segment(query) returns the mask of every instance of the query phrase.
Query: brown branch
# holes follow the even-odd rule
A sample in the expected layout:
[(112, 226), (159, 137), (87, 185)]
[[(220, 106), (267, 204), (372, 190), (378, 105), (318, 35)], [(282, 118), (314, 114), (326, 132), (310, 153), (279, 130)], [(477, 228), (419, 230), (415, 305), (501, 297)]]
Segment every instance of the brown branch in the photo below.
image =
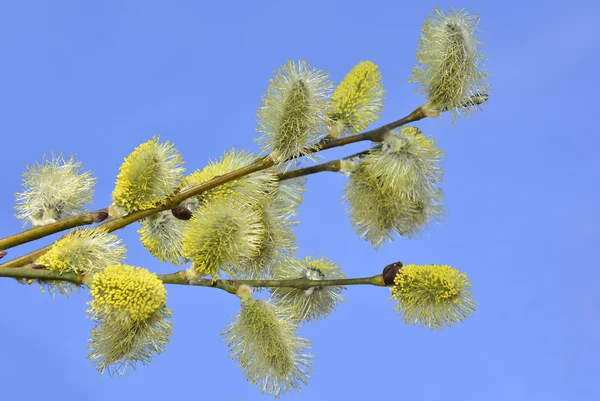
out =
[(4, 250), (29, 242), (75, 227), (101, 222), (108, 217), (107, 209), (106, 208), (76, 216), (60, 221), (42, 226), (34, 227), (14, 235), (1, 239), (0, 240), (0, 250)]
[(279, 181), (282, 181), (299, 177), (313, 174), (321, 172), (339, 172), (341, 168), (341, 162), (344, 160), (349, 160), (357, 157), (361, 157), (365, 155), (370, 152), (370, 150), (366, 150), (343, 158), (330, 161), (316, 165), (304, 168), (289, 171), (284, 173), (280, 173), (278, 176)]
[[(270, 167), (275, 165), (269, 156), (264, 156), (248, 166), (219, 177), (216, 177), (208, 182), (180, 193), (171, 199), (164, 205), (148, 210), (136, 212), (122, 218), (116, 219), (105, 225), (111, 231), (116, 230), (152, 214), (177, 207), (180, 202), (192, 196), (198, 195), (215, 187), (244, 176)], [(59, 222), (31, 229), (0, 240), (0, 255), (3, 250), (47, 236), (70, 228), (102, 221), (101, 217), (106, 210), (105, 208), (95, 212), (88, 213)], [(328, 136), (322, 139), (317, 145), (307, 149), (307, 154), (368, 140), (374, 142), (381, 142), (385, 133), (408, 123), (415, 122), (427, 117), (422, 107), (418, 107), (408, 116), (378, 128), (356, 135), (333, 139)], [(37, 257), (46, 252), (50, 247), (46, 247), (15, 260), (0, 265), (0, 267), (18, 266), (32, 261), (33, 256)], [(477, 105), (486, 102), (489, 98), (488, 94), (474, 94), (464, 105), (468, 106)], [(332, 163), (328, 168), (334, 168), (336, 164)], [(313, 174), (306, 169), (307, 174)]]
[(279, 181), (305, 176), (321, 172), (329, 171), (330, 172), (339, 172), (341, 164), (339, 159), (330, 161), (320, 164), (304, 168), (294, 170), (284, 173), (278, 174)]
[(325, 150), (350, 144), (363, 141), (381, 142), (383, 140), (383, 136), (388, 132), (403, 125), (417, 121), (427, 117), (421, 107), (417, 107), (412, 113), (405, 117), (375, 129), (367, 131), (363, 133), (355, 135), (339, 138), (331, 139), (331, 137), (326, 137), (317, 144), (316, 151)]

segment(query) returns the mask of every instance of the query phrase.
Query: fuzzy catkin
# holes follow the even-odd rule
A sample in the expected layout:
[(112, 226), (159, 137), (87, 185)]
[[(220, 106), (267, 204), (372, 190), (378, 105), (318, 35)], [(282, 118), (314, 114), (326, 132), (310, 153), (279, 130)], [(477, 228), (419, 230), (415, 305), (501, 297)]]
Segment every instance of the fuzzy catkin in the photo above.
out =
[(283, 394), (292, 389), (299, 390), (302, 384), (306, 384), (311, 373), (313, 356), (306, 351), (310, 346), (310, 342), (296, 334), (297, 325), (290, 319), (289, 312), (285, 308), (279, 307), (262, 300), (256, 300), (249, 296), (242, 304), (240, 311), (232, 323), (227, 326), (222, 334), (227, 341), (231, 358), (239, 363), (247, 380), (263, 392), (278, 398)]
[(480, 95), (489, 91), (489, 86), (486, 81), (488, 75), (484, 67), (484, 56), (480, 53), (481, 42), (477, 37), (478, 25), (478, 17), (461, 10), (452, 10), (447, 13), (435, 7), (434, 11), (424, 23), (417, 54), (418, 63), (413, 69), (409, 81), (419, 84), (419, 91), (427, 97), (427, 104), (423, 107), (427, 114), (436, 115), (441, 111), (450, 111), (453, 122), (462, 114), (467, 115), (474, 111), (479, 103), (476, 102)]
[(95, 181), (90, 172), (84, 172), (80, 162), (75, 162), (73, 156), (66, 160), (60, 155), (52, 155), (50, 160), (44, 155), (43, 162), (27, 167), (27, 171), (23, 174), (22, 191), (15, 194), (17, 203), (15, 208), (18, 212), (16, 217), (23, 220), (23, 227), (29, 222), (34, 226), (45, 225), (78, 215), (87, 211), (87, 205), (92, 203), (94, 193), (93, 188)]
[(309, 154), (308, 150), (314, 145), (323, 134), (326, 124), (329, 120), (330, 100), (332, 85), (326, 73), (313, 68), (304, 61), (289, 62), (276, 71), (262, 100), (262, 104), (257, 114), (258, 120), (258, 131), (263, 134), (256, 140), (264, 152), (271, 152), (271, 157), (278, 163), (300, 156)]

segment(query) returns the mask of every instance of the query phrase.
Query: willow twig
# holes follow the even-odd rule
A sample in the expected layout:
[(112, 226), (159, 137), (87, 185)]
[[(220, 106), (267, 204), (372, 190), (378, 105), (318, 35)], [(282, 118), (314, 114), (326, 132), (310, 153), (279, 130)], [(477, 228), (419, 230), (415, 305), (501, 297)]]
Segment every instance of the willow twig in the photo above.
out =
[[(179, 203), (189, 198), (244, 176), (273, 166), (274, 162), (268, 155), (258, 159), (250, 165), (213, 179), (205, 183), (189, 189), (178, 194), (169, 200), (163, 205), (154, 208), (133, 213), (127, 216), (113, 220), (103, 226), (110, 231), (117, 230), (150, 215), (177, 207)], [(24, 232), (0, 239), (0, 251), (60, 232), (71, 228), (100, 221), (97, 213), (104, 213), (106, 209), (80, 215), (55, 223), (30, 229)], [(381, 142), (385, 133), (408, 123), (419, 121), (427, 116), (422, 107), (418, 107), (408, 116), (375, 129), (359, 134), (346, 137), (333, 139), (328, 136), (324, 138), (316, 145), (306, 149), (306, 155), (329, 149), (363, 141)], [(0, 267), (10, 267), (19, 266), (31, 262), (50, 248), (46, 247), (0, 265)], [(475, 94), (465, 103), (465, 107), (485, 103), (490, 97), (486, 94)], [(323, 171), (334, 171), (335, 163), (331, 163), (328, 168), (332, 169)], [(308, 174), (313, 174), (308, 170), (304, 170)]]
[(31, 228), (25, 231), (0, 239), (0, 250), (4, 250), (29, 242), (75, 227), (101, 222), (108, 217), (108, 211), (106, 208), (95, 211), (86, 213), (53, 223), (41, 226)]
[[(201, 279), (191, 280), (187, 279), (185, 269), (171, 274), (156, 275), (164, 284), (185, 285), (216, 288), (235, 294), (238, 287), (242, 285), (246, 285), (251, 287), (274, 288), (283, 287), (300, 289), (304, 290), (313, 287), (345, 286), (360, 285), (385, 286), (382, 275), (377, 275), (369, 277), (322, 280), (312, 280), (307, 278), (283, 280), (221, 280)], [(10, 268), (4, 268), (0, 267), (0, 277), (6, 277), (18, 279), (26, 279), (48, 281), (65, 281), (80, 285), (89, 284), (85, 276), (72, 273), (66, 273), (60, 274), (51, 270), (41, 269), (35, 269), (30, 265)]]
[(363, 156), (370, 152), (370, 150), (366, 150), (343, 158), (330, 161), (326, 162), (316, 165), (312, 166), (289, 171), (284, 173), (280, 173), (278, 176), (279, 181), (282, 181), (299, 177), (313, 174), (321, 172), (339, 172), (341, 169), (343, 159), (344, 160), (349, 160), (354, 158)]
[(285, 173), (280, 173), (278, 176), (279, 181), (282, 181), (299, 177), (313, 174), (321, 172), (339, 172), (341, 164), (341, 159), (337, 159), (320, 164), (312, 166), (289, 171)]

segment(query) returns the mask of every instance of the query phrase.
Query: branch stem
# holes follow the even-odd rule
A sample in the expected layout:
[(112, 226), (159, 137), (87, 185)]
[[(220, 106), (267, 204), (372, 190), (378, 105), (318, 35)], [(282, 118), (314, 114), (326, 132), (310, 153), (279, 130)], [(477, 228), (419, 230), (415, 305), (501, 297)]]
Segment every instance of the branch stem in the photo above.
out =
[(278, 175), (279, 181), (282, 181), (299, 177), (313, 174), (321, 172), (340, 172), (341, 160), (339, 159), (330, 161), (320, 164), (304, 168), (289, 171)]
[(84, 225), (88, 225), (102, 221), (108, 217), (107, 209), (101, 209), (99, 210), (83, 214), (53, 223), (42, 226), (34, 227), (22, 232), (0, 239), (0, 250), (6, 250), (19, 245), (29, 242), (72, 228)]
[[(183, 285), (218, 288), (233, 294), (235, 294), (239, 286), (244, 285), (252, 287), (274, 288), (281, 287), (286, 287), (300, 289), (304, 290), (313, 287), (364, 285), (385, 286), (382, 275), (377, 275), (369, 277), (323, 280), (312, 280), (304, 278), (300, 279), (282, 280), (218, 280), (204, 279), (188, 280), (184, 269), (170, 274), (156, 275), (164, 284)], [(5, 277), (19, 279), (26, 279), (52, 281), (65, 281), (80, 285), (84, 284), (86, 277), (82, 275), (78, 275), (74, 273), (66, 273), (60, 274), (51, 270), (41, 269), (34, 269), (32, 265), (7, 268), (0, 267), (0, 277)]]

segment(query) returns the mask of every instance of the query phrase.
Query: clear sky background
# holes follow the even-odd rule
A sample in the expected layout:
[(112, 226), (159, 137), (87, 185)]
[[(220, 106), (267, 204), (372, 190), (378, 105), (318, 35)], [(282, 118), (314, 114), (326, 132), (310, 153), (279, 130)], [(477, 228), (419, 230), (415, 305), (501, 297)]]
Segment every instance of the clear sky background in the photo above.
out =
[[(14, 196), (26, 167), (52, 150), (74, 155), (98, 178), (94, 209), (107, 206), (120, 163), (130, 151), (156, 134), (177, 144), (190, 172), (233, 147), (255, 150), (255, 113), (273, 70), (288, 60), (304, 59), (329, 73), (337, 84), (357, 61), (370, 60), (379, 65), (387, 92), (383, 117), (375, 126), (403, 117), (423, 102), (409, 79), (422, 22), (435, 5), (464, 7), (480, 14), (492, 90), (486, 110), (454, 124), (422, 121), (416, 125), (437, 139), (446, 153), (444, 182), (447, 222), (412, 240), (399, 239), (377, 251), (354, 234), (340, 199), (345, 177), (328, 173), (310, 177), (297, 231), (299, 255), (326, 255), (341, 265), (349, 276), (375, 275), (390, 262), (450, 264), (470, 276), (478, 306), (474, 317), (450, 329), (436, 332), (404, 324), (384, 288), (351, 287), (344, 293), (347, 299), (330, 318), (302, 327), (301, 334), (312, 340), (316, 371), (307, 387), (284, 400), (553, 400), (583, 401), (600, 399), (599, 376), (600, 301), (598, 259), (600, 232), (600, 143), (596, 125), (600, 36), (597, 32), (600, 7), (595, 1), (412, 2), (307, 0), (300, 2), (274, 1), (127, 1), (4, 1), (0, 3), (0, 222), (0, 238), (19, 231), (22, 223), (14, 217)], [(219, 290), (169, 286), (168, 304), (173, 310), (174, 333), (166, 353), (126, 378), (99, 377), (86, 357), (86, 345), (92, 323), (85, 317), (87, 290), (69, 299), (52, 297), (9, 279), (0, 279), (0, 400), (244, 400), (269, 399), (245, 381), (218, 335), (238, 309), (237, 298)], [(119, 232), (128, 245), (128, 262), (163, 274), (177, 268), (154, 260), (139, 242), (135, 224)], [(347, 155), (365, 149), (365, 143), (326, 153), (328, 157)], [(24, 246), (11, 250), (7, 259), (35, 248)]]

